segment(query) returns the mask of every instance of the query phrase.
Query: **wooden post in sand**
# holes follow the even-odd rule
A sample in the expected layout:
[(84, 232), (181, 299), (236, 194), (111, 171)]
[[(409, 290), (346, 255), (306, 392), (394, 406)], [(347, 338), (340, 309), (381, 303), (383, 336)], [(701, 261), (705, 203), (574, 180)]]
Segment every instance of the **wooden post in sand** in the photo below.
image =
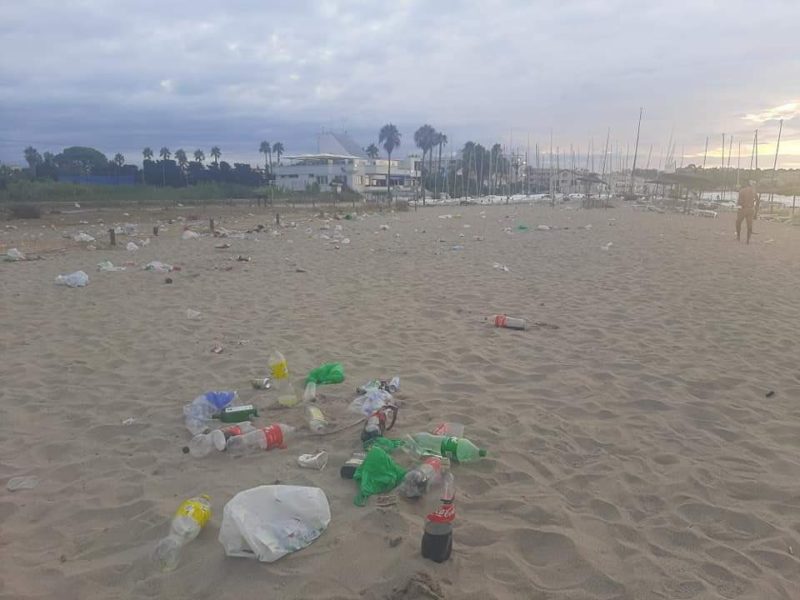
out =
[(212, 236), (215, 232), (215, 226), (214, 219), (212, 218), (210, 218), (209, 223), (210, 230), (212, 234)]
[(155, 225), (153, 228), (153, 234), (156, 238), (157, 237), (159, 233), (159, 229), (158, 225)]
[(116, 246), (116, 233), (114, 228), (110, 228), (108, 231), (110, 238), (110, 245), (112, 246)]
[(280, 214), (276, 212), (275, 215), (275, 223), (277, 227), (280, 227)]

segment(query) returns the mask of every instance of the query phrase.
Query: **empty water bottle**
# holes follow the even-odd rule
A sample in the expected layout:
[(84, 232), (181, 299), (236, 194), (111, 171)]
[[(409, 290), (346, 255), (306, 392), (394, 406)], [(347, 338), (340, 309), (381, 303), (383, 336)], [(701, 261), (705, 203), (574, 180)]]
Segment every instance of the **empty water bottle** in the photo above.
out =
[(423, 496), (431, 487), (441, 481), (443, 470), (449, 466), (449, 461), (445, 458), (437, 456), (428, 456), (418, 465), (407, 472), (403, 480), (398, 488), (398, 492), (402, 495), (409, 498), (415, 498)]
[(288, 363), (285, 357), (278, 351), (274, 351), (269, 358), (269, 364), (271, 372), (273, 386), (277, 393), (277, 399), (280, 404), (286, 406), (293, 406), (297, 404), (299, 400), (295, 391), (291, 384), (289, 377)]
[(184, 501), (179, 507), (171, 523), (169, 535), (159, 541), (154, 551), (153, 558), (158, 564), (162, 571), (170, 571), (175, 569), (179, 562), (182, 548), (197, 537), (203, 528), (211, 518), (211, 509), (210, 498), (204, 494)]
[(227, 443), (227, 450), (234, 453), (244, 453), (253, 452), (257, 450), (270, 450), (276, 448), (284, 448), (286, 441), (295, 430), (295, 428), (285, 424), (278, 423), (252, 431), (243, 435), (234, 436), (229, 439)]
[(327, 419), (319, 407), (312, 405), (308, 405), (306, 408), (306, 414), (309, 427), (311, 431), (318, 434), (323, 433), (328, 424)]
[(201, 458), (206, 456), (214, 450), (221, 451), (226, 450), (227, 440), (234, 436), (242, 435), (255, 430), (252, 424), (248, 422), (243, 423), (212, 431), (208, 433), (201, 433), (194, 436), (187, 447), (184, 448), (184, 452), (188, 453), (195, 458)]

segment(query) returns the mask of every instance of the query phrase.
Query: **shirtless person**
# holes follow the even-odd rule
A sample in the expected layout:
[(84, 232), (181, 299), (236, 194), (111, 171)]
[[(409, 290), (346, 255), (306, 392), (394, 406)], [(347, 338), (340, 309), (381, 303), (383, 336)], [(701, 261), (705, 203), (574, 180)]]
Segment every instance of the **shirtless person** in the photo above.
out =
[(739, 191), (738, 200), (738, 211), (736, 221), (736, 230), (737, 240), (740, 240), (742, 220), (746, 220), (747, 224), (747, 244), (749, 244), (752, 233), (754, 216), (755, 216), (757, 198), (754, 186), (755, 182), (751, 180), (748, 185), (744, 187)]

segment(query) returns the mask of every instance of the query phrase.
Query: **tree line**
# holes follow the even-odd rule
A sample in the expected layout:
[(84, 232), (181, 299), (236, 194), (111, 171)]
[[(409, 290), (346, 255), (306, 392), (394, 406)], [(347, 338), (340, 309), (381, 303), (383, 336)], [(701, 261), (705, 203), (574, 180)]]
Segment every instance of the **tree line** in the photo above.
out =
[(270, 143), (262, 140), (258, 151), (266, 156), (263, 171), (256, 169), (245, 163), (229, 163), (221, 159), (222, 152), (218, 145), (210, 149), (211, 163), (207, 165), (205, 151), (197, 148), (192, 154), (194, 160), (190, 160), (185, 150), (181, 148), (173, 153), (167, 146), (160, 148), (157, 159), (152, 147), (145, 147), (142, 151), (143, 161), (141, 169), (133, 164), (126, 164), (125, 155), (118, 153), (110, 160), (100, 151), (90, 147), (72, 146), (57, 154), (46, 151), (42, 153), (32, 146), (27, 147), (23, 153), (31, 179), (58, 180), (60, 175), (68, 178), (101, 177), (151, 185), (180, 187), (207, 182), (220, 182), (254, 186), (263, 185), (273, 179), (273, 154), (278, 165), (286, 149), (281, 142)]

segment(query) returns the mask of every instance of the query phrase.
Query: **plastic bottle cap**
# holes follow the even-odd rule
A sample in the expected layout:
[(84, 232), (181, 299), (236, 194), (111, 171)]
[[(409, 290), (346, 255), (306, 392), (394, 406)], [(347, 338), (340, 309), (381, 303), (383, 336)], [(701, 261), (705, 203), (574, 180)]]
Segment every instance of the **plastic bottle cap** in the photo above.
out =
[(488, 453), (488, 451), (484, 449), (479, 449), (479, 456), (481, 457), (485, 457)]

